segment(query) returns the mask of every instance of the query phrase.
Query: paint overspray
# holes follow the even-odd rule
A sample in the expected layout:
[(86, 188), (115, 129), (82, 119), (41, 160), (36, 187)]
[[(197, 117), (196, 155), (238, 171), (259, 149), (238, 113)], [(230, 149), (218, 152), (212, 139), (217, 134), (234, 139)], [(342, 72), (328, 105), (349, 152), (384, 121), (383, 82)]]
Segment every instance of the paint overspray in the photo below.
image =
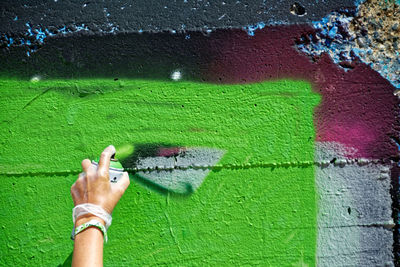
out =
[(125, 170), (129, 172), (134, 180), (145, 187), (163, 194), (168, 194), (189, 195), (195, 192), (199, 188), (210, 171), (219, 161), (226, 152), (220, 149), (204, 147), (189, 147), (167, 144), (148, 144), (137, 144), (133, 145), (129, 144), (124, 145), (117, 148), (116, 156), (121, 162)]

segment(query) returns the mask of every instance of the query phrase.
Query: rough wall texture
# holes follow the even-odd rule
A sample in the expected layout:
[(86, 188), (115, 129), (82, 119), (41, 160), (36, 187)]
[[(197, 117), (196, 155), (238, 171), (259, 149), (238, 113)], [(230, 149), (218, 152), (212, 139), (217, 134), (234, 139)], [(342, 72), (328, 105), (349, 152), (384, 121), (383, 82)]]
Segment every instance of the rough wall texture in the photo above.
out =
[(264, 3), (220, 2), (216, 3), (183, 1), (163, 6), (151, 2), (130, 4), (90, 2), (84, 3), (50, 1), (44, 11), (42, 2), (23, 3), (2, 1), (1, 5), (0, 110), (0, 202), (0, 265), (11, 266), (38, 265), (67, 265), (71, 262), (72, 243), (68, 238), (72, 227), (69, 189), (79, 172), (80, 161), (86, 157), (93, 158), (110, 142), (125, 151), (124, 167), (130, 171), (133, 183), (115, 210), (109, 234), (110, 241), (105, 247), (105, 265), (254, 265), (277, 266), (394, 266), (398, 260), (399, 102), (396, 93), (399, 87), (398, 48), (399, 28), (396, 23), (399, 6), (394, 2), (367, 1), (362, 3), (325, 1), (315, 3), (279, 1), (274, 5)]

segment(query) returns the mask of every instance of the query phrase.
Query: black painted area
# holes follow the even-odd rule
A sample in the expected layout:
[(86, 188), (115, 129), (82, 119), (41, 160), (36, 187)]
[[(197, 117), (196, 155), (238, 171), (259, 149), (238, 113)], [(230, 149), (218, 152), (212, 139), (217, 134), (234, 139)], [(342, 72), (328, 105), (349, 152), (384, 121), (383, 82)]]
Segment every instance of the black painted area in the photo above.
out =
[[(333, 0), (308, 1), (304, 0), (268, 0), (235, 1), (229, 0), (221, 1), (167, 0), (107, 1), (93, 0), (80, 1), (74, 0), (49, 0), (45, 1), (33, 0), (1, 0), (0, 5), (0, 33), (25, 34), (27, 30), (26, 23), (30, 23), (33, 27), (51, 28), (55, 29), (64, 26), (74, 29), (77, 25), (85, 24), (92, 32), (97, 33), (108, 31), (113, 27), (117, 27), (117, 32), (157, 31), (172, 30), (180, 31), (225, 28), (237, 28), (256, 23), (263, 22), (268, 25), (275, 24), (307, 23), (318, 20), (333, 11), (343, 8), (354, 7), (354, 0), (343, 0), (339, 1)], [(294, 3), (302, 6), (306, 13), (300, 16), (291, 13), (290, 10)]]
[(398, 160), (392, 165), (391, 172), (391, 183), (392, 187), (390, 191), (392, 199), (392, 215), (395, 225), (393, 231), (393, 250), (395, 266), (400, 266), (400, 226), (398, 222), (400, 218), (399, 214), (400, 208), (400, 187), (399, 182), (400, 172), (400, 168)]
[(210, 42), (223, 42), (217, 38), (212, 38), (200, 32), (188, 32), (184, 34), (172, 34), (164, 32), (155, 34), (149, 33), (127, 33), (100, 35), (77, 34), (63, 37), (49, 38), (46, 44), (28, 57), (26, 53), (28, 47), (13, 47), (0, 50), (0, 76), (10, 78), (30, 79), (34, 75), (39, 75), (46, 79), (69, 78), (67, 79), (84, 78), (134, 78), (164, 80), (170, 80), (171, 73), (176, 70), (180, 70), (183, 75), (183, 80), (201, 80), (202, 73), (206, 72), (209, 64), (213, 60), (213, 56), (210, 52)]

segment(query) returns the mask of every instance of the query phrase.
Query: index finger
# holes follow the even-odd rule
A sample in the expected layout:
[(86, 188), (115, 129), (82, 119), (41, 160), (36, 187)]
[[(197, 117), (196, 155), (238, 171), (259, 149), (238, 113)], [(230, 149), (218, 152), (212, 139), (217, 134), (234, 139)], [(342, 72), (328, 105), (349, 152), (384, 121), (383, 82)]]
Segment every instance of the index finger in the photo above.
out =
[(112, 156), (116, 153), (116, 150), (114, 146), (112, 145), (111, 145), (104, 149), (104, 150), (101, 154), (99, 161), (98, 172), (102, 173), (103, 174), (108, 174), (108, 172), (110, 164), (110, 160)]

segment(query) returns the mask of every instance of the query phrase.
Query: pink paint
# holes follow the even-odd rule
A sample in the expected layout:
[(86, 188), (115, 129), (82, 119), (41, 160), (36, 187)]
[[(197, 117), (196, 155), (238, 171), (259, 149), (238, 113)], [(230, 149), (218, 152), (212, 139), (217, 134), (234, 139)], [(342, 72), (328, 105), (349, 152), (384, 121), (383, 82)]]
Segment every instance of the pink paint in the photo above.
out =
[(356, 144), (357, 151), (358, 152), (346, 155), (348, 157), (357, 157), (364, 155), (368, 152), (370, 144), (376, 141), (376, 133), (370, 131), (369, 125), (356, 124), (352, 124), (344, 122), (338, 121), (336, 125), (332, 123), (332, 125), (326, 132), (321, 131), (320, 135), (324, 137), (324, 140), (316, 140), (319, 141), (332, 141), (339, 142), (347, 146), (352, 147)]
[(314, 30), (308, 26), (280, 26), (267, 28), (257, 31), (254, 37), (249, 36), (242, 30), (218, 31), (209, 37), (209, 49), (212, 56), (207, 70), (204, 74), (207, 81), (219, 83), (248, 83), (285, 78), (302, 79), (311, 82), (313, 89), (322, 95), (321, 103), (315, 110), (316, 141), (334, 141), (356, 149), (357, 153), (348, 156), (353, 157), (375, 158), (382, 159), (397, 156), (398, 150), (391, 137), (399, 135), (399, 124), (398, 120), (399, 108), (399, 102), (392, 92), (396, 89), (376, 72), (363, 63), (355, 62), (354, 69), (346, 71), (334, 64), (328, 55), (324, 55), (318, 58), (311, 59), (296, 50), (295, 45), (295, 40), (305, 33), (309, 33)]
[(185, 150), (185, 148), (181, 147), (160, 147), (157, 152), (157, 156), (166, 157), (176, 156), (179, 155), (180, 152)]

